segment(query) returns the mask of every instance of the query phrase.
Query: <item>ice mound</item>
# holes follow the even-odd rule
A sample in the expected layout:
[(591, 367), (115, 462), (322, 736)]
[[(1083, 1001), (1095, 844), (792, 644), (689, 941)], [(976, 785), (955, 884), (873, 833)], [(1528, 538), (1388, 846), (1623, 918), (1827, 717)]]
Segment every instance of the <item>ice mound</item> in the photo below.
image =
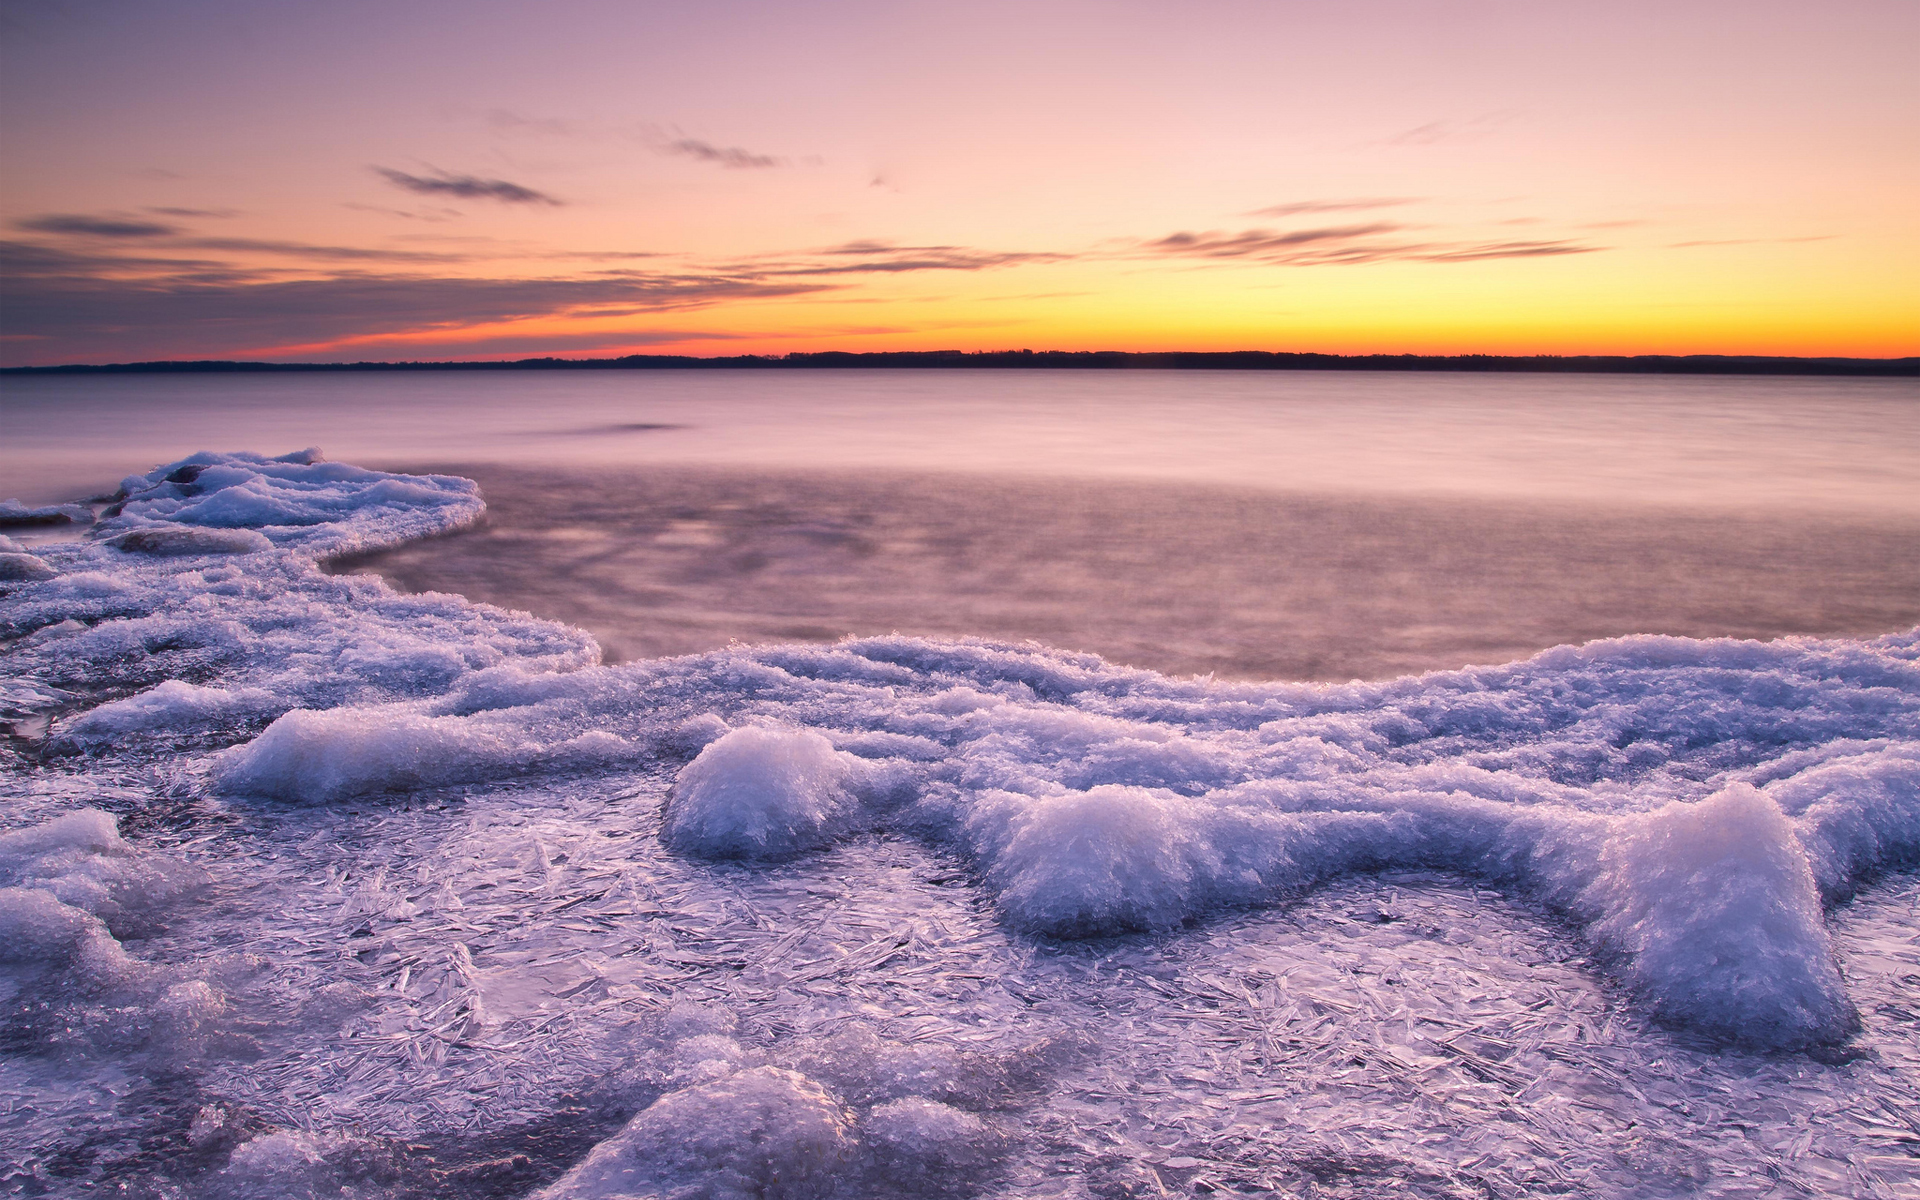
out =
[(516, 722), (488, 714), (472, 717), (440, 716), (378, 708), (345, 708), (322, 711), (299, 709), (280, 715), (259, 737), (222, 755), (214, 764), (213, 779), (221, 792), (321, 804), (359, 795), (450, 786), (542, 767), (595, 767), (640, 756), (644, 749), (605, 731), (590, 730), (563, 739), (541, 740)]
[(138, 971), (116, 938), (143, 931), (161, 908), (200, 883), (194, 872), (157, 863), (139, 855), (118, 834), (114, 818), (103, 812), (86, 808), (22, 829), (0, 833), (0, 961), (54, 971), (73, 982), (92, 988), (129, 982)]
[(995, 1139), (986, 1122), (976, 1115), (940, 1102), (909, 1096), (874, 1107), (861, 1124), (861, 1134), (889, 1173), (925, 1180), (929, 1174), (981, 1166), (991, 1159)]
[(0, 502), (0, 527), (21, 527), (56, 526), (91, 523), (93, 519), (92, 511), (83, 505), (69, 504), (34, 507), (27, 506), (15, 497)]
[(69, 971), (79, 980), (92, 984), (118, 982), (131, 972), (131, 962), (100, 919), (75, 906), (61, 902), (48, 892), (32, 888), (0, 887), (0, 962), (33, 964)]
[(139, 854), (118, 835), (115, 818), (99, 810), (81, 809), (37, 825), (0, 834), (0, 887), (41, 892), (121, 934), (142, 931), (158, 910), (199, 885), (198, 873)]
[(1791, 823), (1774, 802), (1748, 784), (1734, 784), (1703, 801), (1671, 803), (1639, 819), (1626, 821), (1601, 851), (1599, 879), (1582, 894), (1580, 904), (1603, 914), (1589, 928), (1602, 945), (1628, 955), (1627, 978), (1658, 1015), (1730, 1039), (1764, 1045), (1789, 1046), (1840, 1040), (1859, 1023), (1836, 967), (1810, 865)]
[(300, 709), (279, 717), (261, 736), (228, 754), (215, 773), (221, 788), (229, 792), (322, 803), (361, 793), (445, 785), (478, 778), (506, 767), (514, 759), (516, 746), (458, 719), (372, 712), (348, 708), (322, 712)]
[(234, 1147), (225, 1166), (214, 1176), (206, 1193), (214, 1200), (363, 1200), (390, 1195), (392, 1186), (401, 1180), (391, 1149), (346, 1135), (281, 1129), (259, 1134)]
[(0, 552), (0, 583), (41, 581), (55, 577), (59, 572), (38, 556), (23, 552)]
[(856, 1151), (851, 1114), (815, 1082), (787, 1069), (758, 1067), (662, 1096), (539, 1196), (540, 1200), (596, 1200), (631, 1197), (789, 1200), (830, 1194), (842, 1167)]
[(278, 699), (269, 689), (204, 687), (170, 678), (142, 693), (95, 707), (64, 726), (69, 735), (84, 737), (107, 736), (136, 732), (185, 729), (275, 709)]
[(106, 544), (122, 552), (163, 557), (209, 555), (248, 554), (272, 549), (274, 544), (263, 535), (251, 529), (207, 529), (184, 526), (155, 525), (125, 532), (107, 539)]
[(787, 857), (817, 845), (845, 829), (859, 807), (851, 786), (865, 764), (817, 733), (794, 729), (748, 727), (731, 731), (708, 745), (679, 774), (664, 815), (663, 839), (676, 850), (709, 858), (773, 859)]
[[(184, 529), (258, 531), (268, 542), (316, 556), (333, 556), (366, 551), (464, 527), (485, 511), (474, 483), (457, 477), (396, 475), (322, 461), (316, 448), (274, 458), (245, 453), (199, 453), (122, 481), (119, 498), (95, 532), (97, 536), (115, 535), (150, 554), (233, 553), (237, 550), (195, 550)], [(142, 535), (158, 539), (146, 550)]]

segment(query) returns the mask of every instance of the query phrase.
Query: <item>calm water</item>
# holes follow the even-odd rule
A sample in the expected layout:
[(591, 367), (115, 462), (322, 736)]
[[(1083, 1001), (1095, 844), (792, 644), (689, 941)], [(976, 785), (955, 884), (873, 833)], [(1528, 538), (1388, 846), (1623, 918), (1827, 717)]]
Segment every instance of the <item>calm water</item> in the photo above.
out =
[(742, 641), (815, 640), (886, 631), (1038, 640), (1170, 672), (1289, 678), (1373, 677), (1512, 658), (1553, 644), (1642, 631), (1704, 636), (1874, 635), (1920, 620), (1920, 383), (1874, 380), (1302, 373), (778, 371), (51, 378), (6, 380), (0, 494), (43, 503), (110, 489), (121, 475), (204, 448), (284, 451), (315, 444), (340, 461), (467, 474), (481, 480), (492, 510), (486, 528), (356, 563), (410, 589), (448, 590), (585, 625), (620, 659), (690, 652)]

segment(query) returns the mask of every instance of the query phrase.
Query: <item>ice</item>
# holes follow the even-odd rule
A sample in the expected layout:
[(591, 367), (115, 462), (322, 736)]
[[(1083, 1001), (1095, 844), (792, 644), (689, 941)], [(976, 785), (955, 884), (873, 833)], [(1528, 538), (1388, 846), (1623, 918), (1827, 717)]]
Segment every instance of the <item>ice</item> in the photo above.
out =
[[(473, 482), (453, 477), (395, 475), (324, 461), (316, 448), (274, 458), (247, 453), (201, 453), (122, 480), (119, 497), (95, 531), (95, 536), (127, 536), (120, 531), (184, 537), (183, 529), (257, 531), (273, 544), (320, 556), (365, 552), (469, 525), (485, 510)], [(161, 553), (195, 553), (182, 547)], [(233, 553), (230, 549), (197, 552)]]
[(790, 856), (844, 832), (859, 807), (852, 784), (863, 771), (864, 762), (835, 748), (828, 739), (808, 731), (747, 727), (731, 731), (705, 747), (689, 765), (680, 772), (666, 810), (663, 832), (667, 844), (683, 852), (711, 858), (773, 859)]
[(1750, 785), (1735, 783), (1701, 802), (1669, 804), (1624, 828), (1602, 850), (1599, 877), (1579, 901), (1603, 914), (1590, 930), (1602, 945), (1629, 956), (1628, 981), (1649, 998), (1653, 1012), (1729, 1039), (1774, 1047), (1838, 1042), (1859, 1024), (1835, 964), (1810, 866), (1791, 824), (1775, 803)]
[(0, 526), (13, 527), (27, 527), (77, 525), (90, 524), (94, 518), (91, 509), (84, 505), (71, 504), (31, 507), (24, 504), (15, 497), (0, 502)]
[(762, 1066), (732, 1074), (715, 1081), (667, 1094), (638, 1115), (621, 1132), (599, 1144), (581, 1164), (540, 1194), (542, 1200), (598, 1200), (617, 1197), (712, 1197), (718, 1200), (753, 1197), (781, 1200), (828, 1195), (837, 1181), (837, 1170), (855, 1151), (850, 1114), (816, 1083), (792, 1071)]
[(109, 736), (140, 731), (179, 729), (234, 719), (275, 708), (278, 698), (267, 689), (202, 687), (176, 679), (168, 679), (147, 691), (91, 709), (65, 726), (69, 735), (78, 737)]
[[(1920, 630), (1872, 640), (1697, 641), (1648, 635), (1553, 649), (1523, 662), (1336, 687), (1175, 679), (1041, 646), (890, 636), (602, 666), (590, 637), (550, 622), (322, 569), (340, 549), (437, 529), (479, 510), (471, 489), (313, 461), (201, 454), (136, 479), (96, 539), (36, 547), (55, 576), (0, 583), (0, 714), (12, 724), (9, 832), (0, 833), (0, 992), (8, 996), (0, 1087), (30, 1155), (21, 1171), (132, 1162), (185, 1195), (412, 1195), (458, 1178), (474, 1195), (1049, 1194), (1047, 1180), (1079, 1178), (1097, 1195), (1403, 1179), (1417, 1192), (1660, 1194), (1764, 1176), (1792, 1191), (1892, 1195), (1920, 1102), (1909, 1078), (1913, 968), (1908, 871), (1920, 860)], [(165, 1135), (199, 1156), (160, 1168), (141, 1158), (138, 1110), (185, 1072), (201, 1090), (169, 1109)], [(252, 553), (129, 554), (109, 542), (132, 532), (260, 536)], [(1800, 1147), (1798, 1122), (1841, 1130)]]
[(921, 1176), (922, 1187), (931, 1181), (923, 1178), (931, 1173), (980, 1166), (992, 1153), (994, 1137), (980, 1117), (937, 1101), (908, 1097), (874, 1107), (862, 1123), (861, 1133), (894, 1172), (912, 1177)]
[(0, 552), (0, 582), (35, 581), (53, 578), (59, 573), (42, 559), (32, 554), (21, 552)]
[(156, 527), (130, 530), (107, 539), (105, 544), (123, 552), (167, 557), (180, 556), (246, 554), (272, 549), (273, 543), (256, 531), (249, 529), (210, 529)]

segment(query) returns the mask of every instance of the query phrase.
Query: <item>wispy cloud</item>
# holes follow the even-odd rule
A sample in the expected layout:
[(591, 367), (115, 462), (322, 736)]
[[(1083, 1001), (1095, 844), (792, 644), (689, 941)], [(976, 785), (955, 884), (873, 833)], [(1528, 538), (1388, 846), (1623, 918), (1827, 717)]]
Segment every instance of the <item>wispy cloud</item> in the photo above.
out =
[(540, 191), (508, 181), (435, 170), (430, 176), (419, 176), (386, 167), (374, 166), (372, 170), (396, 186), (418, 194), (436, 196), (450, 196), (463, 199), (482, 199), (514, 204), (561, 206), (564, 202)]
[(904, 247), (883, 241), (871, 240), (857, 240), (818, 251), (822, 254), (840, 256), (864, 256), (909, 253), (939, 253), (955, 251), (960, 248), (950, 245), (940, 245)]
[(567, 138), (578, 136), (583, 128), (576, 122), (555, 118), (533, 118), (506, 109), (494, 108), (484, 113), (484, 120), (490, 129), (500, 135)]
[(213, 209), (161, 206), (163, 207), (148, 207), (143, 210), (152, 214), (184, 218), (226, 219), (240, 215), (238, 210), (224, 208)]
[(46, 214), (17, 220), (14, 227), (27, 231), (60, 235), (74, 235), (99, 238), (142, 239), (170, 235), (178, 232), (176, 227), (149, 221), (78, 214)]
[(778, 157), (752, 152), (740, 147), (721, 147), (697, 138), (682, 137), (662, 142), (660, 148), (662, 153), (693, 158), (731, 169), (762, 169), (786, 166), (786, 160)]
[(1517, 117), (1519, 113), (1512, 110), (1501, 110), (1462, 120), (1442, 119), (1408, 129), (1384, 139), (1384, 144), (1391, 146), (1423, 146), (1477, 141), (1488, 136)]
[(1455, 262), (1501, 258), (1533, 258), (1596, 252), (1604, 247), (1562, 240), (1500, 241), (1457, 241), (1411, 240), (1402, 236), (1410, 227), (1390, 222), (1285, 231), (1258, 229), (1236, 232), (1180, 232), (1143, 244), (1143, 249), (1154, 254), (1289, 266), (1352, 265), (1389, 261)]
[(897, 246), (883, 241), (861, 240), (785, 258), (748, 260), (734, 264), (735, 268), (770, 277), (887, 274), (927, 271), (976, 271), (1008, 266), (1067, 260), (1077, 255), (1054, 252), (994, 252), (949, 245), (923, 246)]
[(1388, 221), (1364, 224), (1280, 232), (1255, 229), (1234, 234), (1210, 231), (1201, 233), (1179, 232), (1150, 243), (1149, 249), (1185, 255), (1211, 257), (1266, 257), (1278, 252), (1290, 252), (1298, 247), (1321, 242), (1350, 242), (1362, 237), (1401, 230), (1403, 226)]
[(233, 253), (263, 253), (304, 259), (425, 264), (465, 261), (471, 256), (438, 252), (395, 250), (370, 247), (347, 247), (268, 239), (236, 238), (178, 238), (165, 244), (182, 248)]
[(1361, 211), (1403, 206), (1422, 202), (1423, 197), (1385, 197), (1379, 198), (1328, 199), (1297, 201), (1255, 210), (1246, 215), (1260, 217), (1279, 217), (1336, 212)]

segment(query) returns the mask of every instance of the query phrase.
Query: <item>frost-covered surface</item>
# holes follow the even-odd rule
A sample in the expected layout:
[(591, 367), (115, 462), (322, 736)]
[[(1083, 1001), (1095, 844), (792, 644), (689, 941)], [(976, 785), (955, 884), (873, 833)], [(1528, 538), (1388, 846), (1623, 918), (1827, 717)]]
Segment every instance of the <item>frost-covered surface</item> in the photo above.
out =
[[(560, 625), (320, 571), (314, 556), (446, 527), (472, 489), (300, 461), (203, 454), (136, 479), (92, 542), (35, 547), (55, 576), (4, 583), (5, 709), (20, 757), (0, 863), (7, 1002), (0, 1125), (20, 1147), (16, 1190), (83, 1190), (131, 1177), (205, 1196), (1147, 1195), (1261, 1186), (1331, 1194), (1896, 1195), (1920, 1180), (1920, 978), (1910, 869), (1920, 857), (1920, 630), (1873, 641), (1702, 642), (1645, 636), (1553, 650), (1520, 663), (1344, 687), (1179, 681), (1041, 647), (891, 637), (599, 667), (591, 640)], [(160, 529), (258, 533), (266, 548), (115, 549), (112, 539)]]
[[(193, 553), (195, 547), (224, 547), (210, 552), (233, 553), (268, 543), (318, 556), (343, 555), (387, 547), (468, 526), (485, 511), (476, 484), (458, 477), (395, 475), (322, 460), (317, 448), (273, 458), (247, 453), (201, 453), (122, 480), (119, 500), (106, 511), (93, 536), (114, 538), (149, 553)], [(256, 532), (265, 542), (252, 542), (245, 533)]]

